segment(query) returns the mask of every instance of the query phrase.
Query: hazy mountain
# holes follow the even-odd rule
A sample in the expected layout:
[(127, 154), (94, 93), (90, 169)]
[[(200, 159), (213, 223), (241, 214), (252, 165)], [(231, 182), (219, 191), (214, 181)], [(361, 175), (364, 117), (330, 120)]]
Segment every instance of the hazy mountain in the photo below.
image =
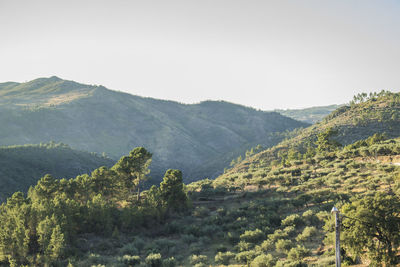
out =
[(328, 106), (320, 106), (301, 109), (276, 109), (275, 112), (277, 112), (285, 116), (301, 121), (313, 124), (320, 121), (325, 117), (338, 108), (343, 105), (330, 105)]
[(8, 145), (47, 142), (51, 140), (68, 144), (81, 150), (104, 152), (115, 160), (137, 146), (144, 146), (153, 153), (152, 176), (160, 176), (167, 168), (177, 168), (182, 170), (186, 179), (191, 179), (214, 176), (228, 164), (227, 155), (240, 153), (250, 147), (258, 144), (269, 147), (280, 141), (282, 136), (274, 134), (308, 125), (272, 112), (265, 112), (222, 101), (206, 101), (198, 104), (188, 105), (175, 102), (141, 97), (106, 89), (105, 87), (80, 84), (72, 81), (66, 81), (56, 77), (38, 79), (25, 83), (8, 82), (0, 84), (0, 122), (2, 126), (0, 133), (0, 145)]
[(57, 178), (71, 178), (81, 174), (89, 173), (93, 170), (101, 166), (105, 166), (109, 167), (113, 165), (114, 161), (92, 153), (75, 150), (66, 145), (50, 143), (51, 144), (30, 145), (18, 146), (0, 147), (0, 201), (5, 199), (5, 197), (16, 191), (26, 191), (30, 186), (35, 184), (40, 178), (46, 174), (50, 174)]

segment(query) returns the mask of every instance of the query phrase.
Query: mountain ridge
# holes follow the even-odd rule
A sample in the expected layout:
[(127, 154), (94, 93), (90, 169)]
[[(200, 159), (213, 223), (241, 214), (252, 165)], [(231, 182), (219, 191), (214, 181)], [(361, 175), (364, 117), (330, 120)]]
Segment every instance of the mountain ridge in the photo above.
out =
[[(0, 122), (8, 129), (0, 134), (0, 145), (8, 145), (47, 142), (51, 140), (68, 144), (72, 147), (100, 153), (105, 152), (114, 159), (128, 153), (133, 147), (144, 146), (154, 153), (152, 175), (160, 177), (167, 168), (182, 169), (186, 178), (191, 180), (207, 177), (214, 177), (226, 167), (220, 158), (240, 147), (247, 149), (259, 144), (268, 147), (281, 140), (277, 137), (272, 140), (269, 134), (282, 132), (309, 125), (283, 116), (275, 112), (267, 112), (223, 101), (204, 101), (197, 104), (183, 104), (173, 101), (142, 97), (107, 89), (103, 86), (86, 85), (61, 79), (57, 77), (40, 78), (27, 83), (0, 85), (0, 111)], [(202, 167), (204, 171), (192, 178), (197, 167)], [(208, 162), (213, 165), (210, 169), (203, 167)], [(213, 161), (221, 162), (215, 165)]]

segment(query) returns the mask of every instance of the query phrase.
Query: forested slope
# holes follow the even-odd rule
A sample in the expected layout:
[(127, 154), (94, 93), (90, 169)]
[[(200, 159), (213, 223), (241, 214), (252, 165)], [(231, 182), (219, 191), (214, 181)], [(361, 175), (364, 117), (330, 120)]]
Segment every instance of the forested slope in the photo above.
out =
[(35, 185), (39, 178), (46, 174), (50, 174), (58, 178), (71, 178), (81, 174), (88, 173), (101, 166), (106, 166), (110, 167), (114, 161), (92, 153), (75, 150), (66, 145), (62, 144), (49, 143), (47, 144), (18, 146), (0, 147), (0, 201), (4, 200), (6, 196), (10, 196), (14, 191), (27, 191), (30, 185)]
[(106, 89), (105, 87), (80, 84), (72, 81), (66, 81), (56, 77), (38, 79), (25, 83), (0, 83), (0, 122), (2, 126), (0, 133), (0, 145), (9, 145), (55, 141), (69, 144), (72, 148), (100, 153), (104, 152), (115, 160), (137, 146), (144, 146), (153, 153), (152, 175), (159, 180), (167, 168), (180, 168), (188, 181), (206, 177), (216, 177), (231, 160), (227, 155), (236, 156), (248, 149), (259, 144), (269, 147), (281, 141), (284, 135), (278, 133), (309, 125), (283, 116), (274, 112), (265, 112), (221, 101), (207, 101), (192, 105), (187, 105), (175, 102), (141, 97)]

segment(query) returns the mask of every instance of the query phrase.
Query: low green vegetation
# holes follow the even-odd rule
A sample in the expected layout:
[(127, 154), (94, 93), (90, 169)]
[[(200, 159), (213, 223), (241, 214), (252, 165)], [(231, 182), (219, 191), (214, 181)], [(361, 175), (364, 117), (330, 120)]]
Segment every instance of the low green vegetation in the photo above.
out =
[[(334, 264), (333, 249), (333, 218), (329, 212), (334, 204), (342, 211), (343, 217), (342, 243), (343, 262), (349, 265), (364, 262), (395, 264), (398, 260), (396, 256), (400, 240), (399, 227), (400, 168), (393, 163), (400, 159), (400, 139), (386, 139), (381, 135), (374, 135), (367, 139), (342, 147), (336, 145), (325, 151), (315, 147), (311, 154), (294, 153), (290, 156), (282, 154), (285, 160), (259, 163), (242, 173), (226, 174), (214, 180), (203, 180), (184, 186), (181, 171), (168, 169), (161, 184), (139, 193), (137, 190), (141, 181), (145, 180), (152, 155), (143, 148), (136, 148), (111, 168), (102, 167), (87, 175), (68, 180), (57, 180), (48, 175), (42, 178), (35, 187), (30, 189), (26, 198), (20, 193), (16, 193), (1, 206), (0, 221), (3, 227), (0, 231), (0, 260), (13, 266), (52, 264), (60, 266), (135, 266), (194, 266), (239, 265), (262, 266), (330, 266)], [(325, 138), (329, 140), (330, 134), (320, 135), (318, 145)]]

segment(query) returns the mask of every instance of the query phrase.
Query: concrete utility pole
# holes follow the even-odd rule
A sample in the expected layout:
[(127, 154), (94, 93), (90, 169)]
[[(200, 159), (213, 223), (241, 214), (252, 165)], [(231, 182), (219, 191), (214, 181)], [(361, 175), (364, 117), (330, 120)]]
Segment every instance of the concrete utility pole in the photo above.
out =
[(330, 212), (335, 214), (335, 232), (336, 236), (335, 241), (335, 252), (336, 258), (335, 263), (336, 261), (336, 267), (340, 267), (341, 266), (340, 247), (340, 225), (339, 210), (335, 207), (334, 206)]

